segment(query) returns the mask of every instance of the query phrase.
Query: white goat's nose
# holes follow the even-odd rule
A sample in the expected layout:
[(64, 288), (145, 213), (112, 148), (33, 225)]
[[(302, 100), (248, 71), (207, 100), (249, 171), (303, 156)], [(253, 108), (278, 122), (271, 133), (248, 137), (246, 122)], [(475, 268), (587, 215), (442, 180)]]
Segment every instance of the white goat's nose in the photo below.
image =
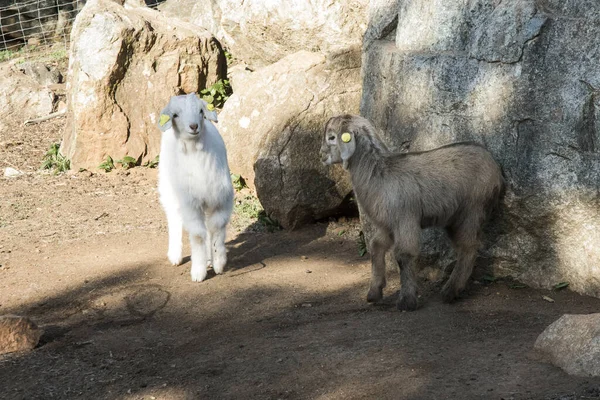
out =
[(194, 124), (190, 124), (189, 126), (192, 131), (196, 131), (198, 128), (198, 124), (196, 123), (192, 123)]

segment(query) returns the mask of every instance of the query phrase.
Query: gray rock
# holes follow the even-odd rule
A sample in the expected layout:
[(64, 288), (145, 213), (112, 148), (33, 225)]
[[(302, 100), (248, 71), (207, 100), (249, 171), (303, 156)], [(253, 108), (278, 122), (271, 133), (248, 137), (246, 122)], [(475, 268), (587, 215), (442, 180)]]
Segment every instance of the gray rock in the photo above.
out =
[(219, 129), (226, 143), (231, 171), (244, 177), (249, 185), (255, 188), (258, 196), (267, 213), (288, 229), (333, 214), (351, 191), (348, 174), (340, 168), (327, 168), (320, 163), (319, 150), (326, 121), (333, 115), (348, 112), (357, 113), (360, 96), (360, 51), (332, 55), (328, 58), (321, 54), (302, 51), (285, 58), (274, 64), (252, 73), (228, 100), (219, 116)]
[(236, 57), (255, 67), (264, 66), (275, 62), (286, 56), (302, 50), (327, 53), (350, 47), (359, 46), (367, 26), (367, 0), (324, 1), (296, 0), (273, 1), (259, 0), (214, 0), (199, 2), (191, 0), (168, 0), (158, 8), (167, 15), (179, 18), (196, 24), (205, 28), (215, 35)]
[(48, 115), (53, 111), (57, 97), (51, 89), (42, 85), (33, 78), (5, 63), (0, 69), (0, 117), (4, 122), (11, 121), (17, 121), (19, 125), (25, 120)]
[[(479, 264), (498, 276), (510, 275), (535, 287), (549, 287), (558, 282), (570, 281), (570, 289), (600, 297), (600, 98), (600, 54), (596, 45), (600, 40), (600, 8), (596, 2), (570, 3), (568, 7), (557, 1), (520, 0), (511, 2), (479, 1), (432, 2), (420, 0), (398, 3), (380, 0), (381, 9), (368, 12), (372, 17), (363, 55), (363, 91), (360, 112), (382, 130), (388, 143), (398, 151), (419, 151), (462, 140), (473, 140), (486, 145), (502, 166), (510, 187), (503, 208), (489, 225)], [(444, 267), (452, 263), (452, 252), (438, 231), (424, 233), (424, 262)]]
[(32, 78), (41, 85), (44, 86), (61, 83), (62, 79), (62, 76), (60, 72), (57, 68), (50, 68), (43, 63), (39, 62), (27, 62), (20, 65), (19, 69), (26, 75)]
[(545, 329), (535, 342), (534, 348), (553, 364), (561, 368), (571, 375), (586, 376), (600, 376), (600, 313), (585, 315), (564, 315)]

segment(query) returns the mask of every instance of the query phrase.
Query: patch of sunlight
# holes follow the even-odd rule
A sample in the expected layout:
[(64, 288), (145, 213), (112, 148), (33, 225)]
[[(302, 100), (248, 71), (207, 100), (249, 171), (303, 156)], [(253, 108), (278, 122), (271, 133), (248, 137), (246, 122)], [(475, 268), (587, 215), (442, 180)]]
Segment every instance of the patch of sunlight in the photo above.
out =
[(453, 2), (445, 0), (430, 0), (428, 1), (415, 1), (403, 2), (400, 7), (396, 39), (396, 45), (399, 50), (417, 52), (435, 49), (440, 50), (445, 50), (460, 37), (460, 33), (464, 20), (464, 0)]
[(515, 77), (503, 69), (496, 68), (492, 69), (484, 68), (480, 70), (482, 75), (477, 81), (478, 82), (476, 86), (469, 96), (468, 103), (472, 104), (471, 111), (472, 115), (476, 118), (492, 124), (499, 122), (507, 113), (510, 102), (514, 92), (514, 87)]
[(600, 292), (600, 210), (593, 200), (587, 201), (583, 199), (578, 199), (571, 195), (572, 200), (554, 210), (556, 220), (553, 229), (556, 253), (559, 260), (558, 273), (561, 281), (568, 281), (571, 289), (581, 292)]
[(178, 388), (172, 388), (165, 385), (164, 387), (156, 388), (149, 388), (141, 391), (135, 390), (131, 390), (127, 393), (120, 396), (116, 395), (113, 398), (121, 400), (155, 399), (184, 400), (189, 399), (190, 395), (189, 390)]

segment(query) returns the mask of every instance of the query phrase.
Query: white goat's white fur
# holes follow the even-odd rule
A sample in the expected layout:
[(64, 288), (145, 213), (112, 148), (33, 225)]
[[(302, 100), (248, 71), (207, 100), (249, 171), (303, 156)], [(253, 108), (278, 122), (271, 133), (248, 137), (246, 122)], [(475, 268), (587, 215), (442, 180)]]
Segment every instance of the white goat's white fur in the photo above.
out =
[(233, 190), (224, 142), (218, 131), (209, 119), (216, 121), (216, 112), (207, 110), (207, 104), (193, 93), (186, 96), (173, 96), (161, 114), (161, 124), (162, 135), (160, 155), (158, 189), (161, 203), (167, 216), (169, 234), (168, 259), (174, 266), (182, 262), (182, 227), (189, 233), (191, 252), (191, 281), (203, 281), (206, 277), (208, 267), (211, 263), (216, 274), (222, 273), (226, 262), (226, 251), (225, 246), (226, 228), (233, 209)]

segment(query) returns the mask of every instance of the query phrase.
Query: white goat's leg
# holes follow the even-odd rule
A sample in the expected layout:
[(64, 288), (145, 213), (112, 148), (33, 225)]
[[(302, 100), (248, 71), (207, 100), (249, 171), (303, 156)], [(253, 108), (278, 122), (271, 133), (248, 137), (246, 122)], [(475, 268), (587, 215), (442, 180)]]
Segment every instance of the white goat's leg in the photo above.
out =
[(225, 241), (226, 231), (224, 227), (223, 229), (219, 230), (213, 234), (214, 245), (213, 250), (214, 250), (213, 257), (213, 268), (216, 274), (222, 274), (227, 261), (227, 255), (225, 245)]
[(184, 206), (182, 209), (182, 215), (185, 222), (185, 228), (189, 233), (191, 252), (191, 277), (193, 282), (201, 282), (206, 278), (207, 272), (207, 263), (208, 259), (207, 254), (207, 231), (205, 223), (205, 217), (202, 211), (190, 206)]
[(212, 235), (210, 229), (208, 229), (207, 232), (207, 238), (205, 243), (206, 245), (206, 249), (207, 261), (206, 263), (207, 267), (213, 265), (213, 259), (214, 261), (213, 252), (213, 247), (214, 249)]
[(207, 272), (206, 235), (198, 235), (190, 233), (191, 261), (191, 277), (192, 281), (197, 282), (201, 282), (206, 278)]
[(182, 260), (182, 219), (177, 209), (167, 213), (168, 227), (168, 249), (167, 256), (171, 264), (176, 266), (181, 264)]
[(167, 255), (168, 259), (172, 265), (177, 265), (181, 264), (182, 258), (182, 217), (178, 198), (175, 193), (170, 184), (167, 180), (161, 180), (159, 183), (160, 201), (164, 210), (167, 219), (168, 227), (168, 250)]
[(223, 211), (218, 211), (207, 217), (207, 228), (210, 233), (211, 241), (212, 262), (213, 268), (216, 274), (221, 274), (224, 270), (227, 261), (227, 257), (225, 245), (226, 233), (226, 228), (229, 217), (229, 214)]

